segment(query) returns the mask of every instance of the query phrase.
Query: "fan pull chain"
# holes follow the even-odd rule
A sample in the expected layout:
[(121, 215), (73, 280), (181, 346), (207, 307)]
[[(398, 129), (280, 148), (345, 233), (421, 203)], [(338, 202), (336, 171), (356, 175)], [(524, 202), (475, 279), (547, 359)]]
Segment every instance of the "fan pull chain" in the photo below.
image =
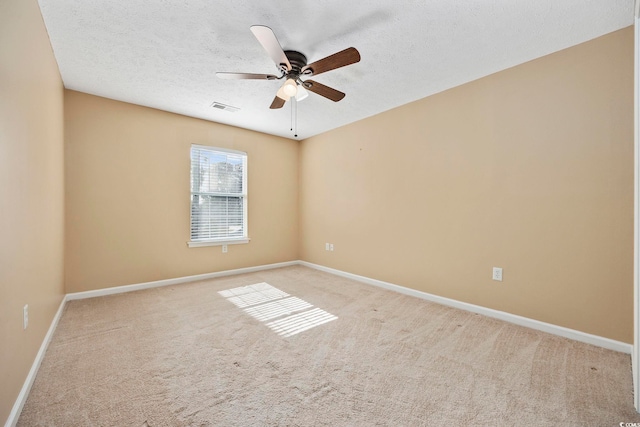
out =
[(297, 100), (295, 97), (291, 97), (291, 123), (290, 130), (294, 132), (294, 137), (297, 137)]

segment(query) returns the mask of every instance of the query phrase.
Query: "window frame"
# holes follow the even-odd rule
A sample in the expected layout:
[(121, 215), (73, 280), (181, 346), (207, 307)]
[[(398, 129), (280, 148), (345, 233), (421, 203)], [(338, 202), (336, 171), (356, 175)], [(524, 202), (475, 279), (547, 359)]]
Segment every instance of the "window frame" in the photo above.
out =
[[(189, 215), (190, 219), (189, 226), (189, 235), (190, 239), (187, 243), (188, 247), (199, 247), (244, 244), (249, 243), (248, 230), (248, 173), (247, 169), (248, 159), (248, 154), (242, 151), (225, 148), (195, 144), (191, 144), (189, 151), (189, 163), (190, 167), (189, 178)], [(192, 218), (193, 210), (192, 202), (194, 194), (203, 194), (199, 192), (194, 192), (192, 188), (191, 177), (193, 166), (192, 154), (193, 148), (205, 150), (212, 152), (236, 154), (243, 156), (242, 185), (242, 193), (239, 197), (243, 199), (243, 233), (242, 237), (228, 237), (212, 239), (206, 239), (192, 240), (191, 235), (193, 216)], [(229, 196), (238, 197), (237, 193)]]

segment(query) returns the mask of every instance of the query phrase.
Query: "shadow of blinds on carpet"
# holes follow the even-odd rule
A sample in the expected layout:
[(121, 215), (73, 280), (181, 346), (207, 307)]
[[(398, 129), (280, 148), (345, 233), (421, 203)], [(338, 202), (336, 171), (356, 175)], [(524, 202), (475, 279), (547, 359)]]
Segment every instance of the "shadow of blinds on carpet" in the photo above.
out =
[(337, 319), (337, 317), (299, 298), (290, 295), (262, 281), (256, 284), (219, 291), (219, 294), (251, 316), (262, 322), (270, 321), (266, 325), (275, 332), (284, 337), (289, 337)]

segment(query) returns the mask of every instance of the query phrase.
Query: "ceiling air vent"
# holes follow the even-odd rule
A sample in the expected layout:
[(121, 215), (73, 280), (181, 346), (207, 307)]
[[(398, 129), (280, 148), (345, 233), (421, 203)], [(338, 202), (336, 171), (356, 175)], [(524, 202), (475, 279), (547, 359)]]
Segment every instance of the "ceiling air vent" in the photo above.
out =
[(239, 108), (217, 102), (214, 101), (211, 105), (213, 108), (230, 112), (235, 112), (239, 111)]

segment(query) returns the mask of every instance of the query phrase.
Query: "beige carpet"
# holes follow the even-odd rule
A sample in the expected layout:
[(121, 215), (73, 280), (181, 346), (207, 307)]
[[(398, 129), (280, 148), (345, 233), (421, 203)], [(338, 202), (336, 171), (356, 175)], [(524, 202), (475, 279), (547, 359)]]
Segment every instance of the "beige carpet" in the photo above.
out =
[[(640, 416), (633, 410), (630, 356), (379, 289), (299, 266), (281, 269), (111, 296), (69, 302), (54, 336), (17, 425), (26, 426), (343, 426), (497, 426), (617, 426), (622, 422), (640, 422)], [(314, 318), (325, 322), (314, 327)], [(234, 289), (257, 284), (258, 288)]]

